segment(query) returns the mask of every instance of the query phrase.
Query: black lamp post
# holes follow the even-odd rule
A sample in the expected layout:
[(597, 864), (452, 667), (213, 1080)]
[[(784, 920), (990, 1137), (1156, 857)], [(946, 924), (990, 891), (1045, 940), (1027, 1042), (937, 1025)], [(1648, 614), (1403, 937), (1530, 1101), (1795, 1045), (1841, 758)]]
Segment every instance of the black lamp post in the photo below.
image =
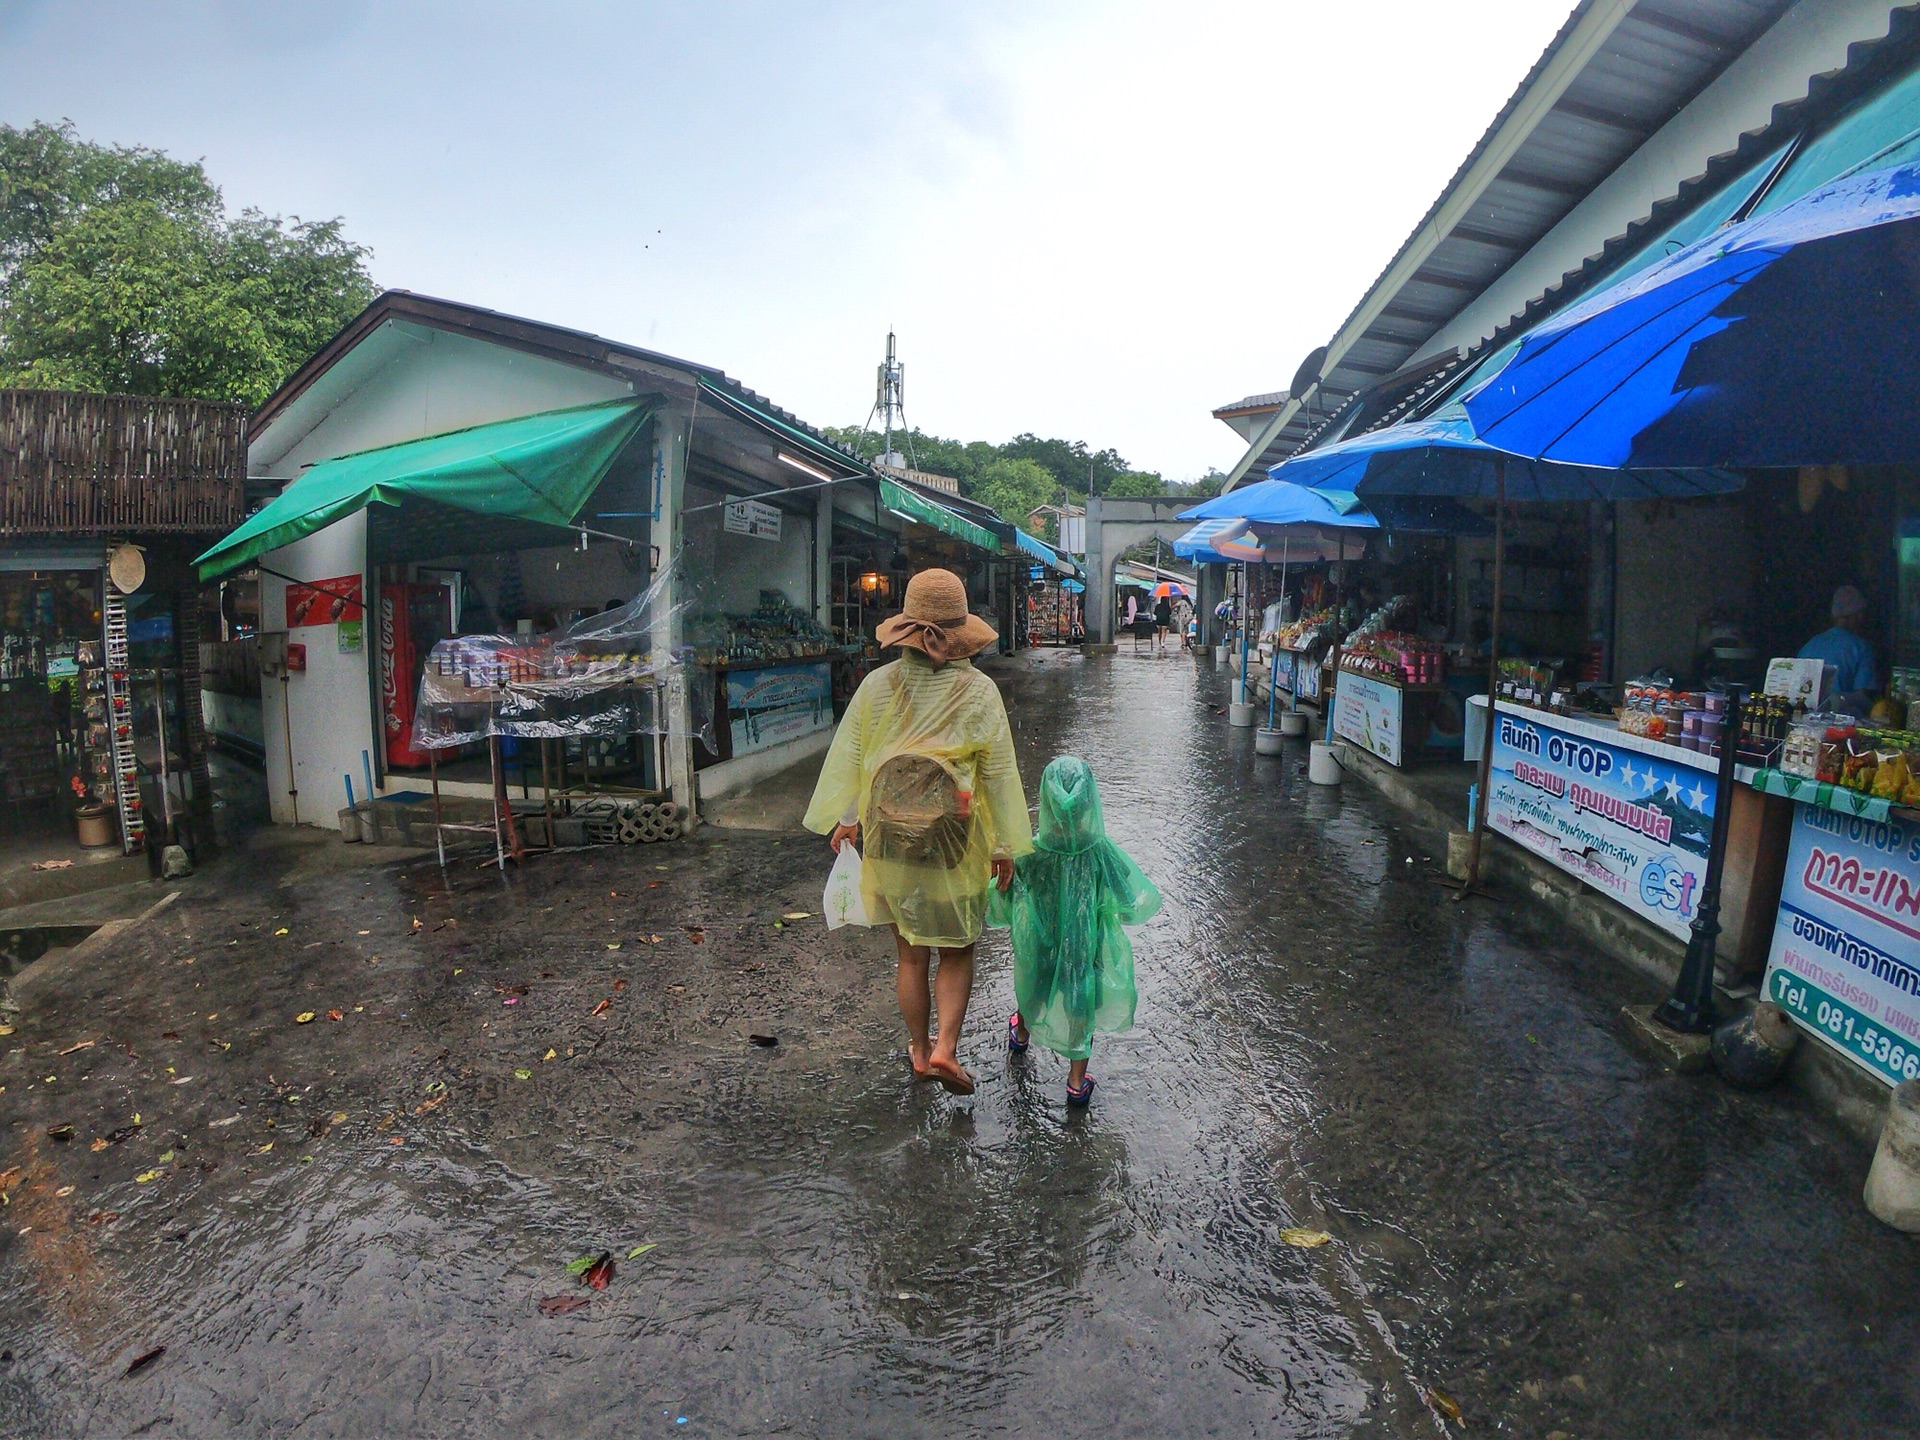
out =
[(1716, 1018), (1713, 997), (1716, 940), (1721, 928), (1719, 923), (1720, 893), (1733, 801), (1745, 686), (1729, 684), (1726, 688), (1727, 697), (1707, 870), (1683, 963), (1671, 995), (1654, 1011), (1654, 1018), (1669, 1029), (1686, 1034), (1702, 1034), (1712, 1030)]

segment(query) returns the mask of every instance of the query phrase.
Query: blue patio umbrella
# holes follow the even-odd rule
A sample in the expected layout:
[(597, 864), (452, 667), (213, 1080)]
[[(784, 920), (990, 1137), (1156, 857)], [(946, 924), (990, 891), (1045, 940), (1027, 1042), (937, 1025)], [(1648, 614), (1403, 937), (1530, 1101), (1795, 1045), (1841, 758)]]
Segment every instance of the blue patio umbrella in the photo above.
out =
[(1843, 178), (1769, 213), (1728, 225), (1628, 279), (1598, 291), (1528, 333), (1510, 363), (1465, 401), (1465, 410), (1482, 439), (1508, 450), (1549, 460), (1613, 466), (1784, 466), (1908, 462), (1920, 454), (1920, 408), (1912, 404), (1920, 358), (1920, 164), (1905, 164)]
[(1504, 580), (1504, 513), (1508, 500), (1611, 500), (1729, 493), (1742, 487), (1742, 477), (1720, 470), (1638, 471), (1528, 459), (1491, 446), (1478, 434), (1463, 404), (1455, 399), (1423, 419), (1390, 426), (1293, 457), (1270, 471), (1275, 483), (1290, 480), (1328, 492), (1331, 504), (1344, 504), (1351, 495), (1370, 506), (1393, 497), (1420, 499), (1481, 496), (1494, 500), (1494, 568), (1488, 676), (1488, 723), (1481, 753), (1467, 888), (1478, 886), (1488, 793)]

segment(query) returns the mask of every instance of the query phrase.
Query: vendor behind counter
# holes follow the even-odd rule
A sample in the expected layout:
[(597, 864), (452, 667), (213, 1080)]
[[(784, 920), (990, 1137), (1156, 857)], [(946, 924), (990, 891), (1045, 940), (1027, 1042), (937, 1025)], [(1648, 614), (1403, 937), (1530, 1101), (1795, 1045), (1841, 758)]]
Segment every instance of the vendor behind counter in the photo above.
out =
[(1879, 689), (1875, 657), (1872, 647), (1862, 636), (1868, 609), (1864, 595), (1856, 586), (1844, 585), (1835, 591), (1829, 611), (1834, 625), (1810, 638), (1798, 651), (1800, 658), (1817, 659), (1833, 664), (1836, 672), (1830, 706), (1857, 715), (1866, 715)]

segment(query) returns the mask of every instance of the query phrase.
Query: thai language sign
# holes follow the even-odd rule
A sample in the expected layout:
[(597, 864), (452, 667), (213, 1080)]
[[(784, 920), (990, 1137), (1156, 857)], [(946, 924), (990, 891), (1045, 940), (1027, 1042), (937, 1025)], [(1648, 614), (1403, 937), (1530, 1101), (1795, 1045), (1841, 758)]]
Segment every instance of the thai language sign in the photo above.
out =
[(750, 499), (730, 499), (725, 508), (723, 524), (724, 531), (760, 539), (776, 541), (781, 538), (782, 512), (777, 508), (764, 502)]
[(1876, 822), (1798, 803), (1763, 993), (1823, 1041), (1887, 1083), (1920, 1077), (1920, 826), (1896, 820)]
[(1686, 937), (1696, 912), (1707, 865), (1715, 798), (1713, 776), (1698, 768), (1502, 711), (1496, 717), (1488, 801), (1488, 825), (1677, 937)]
[(1394, 765), (1403, 764), (1403, 694), (1397, 686), (1344, 670), (1336, 676), (1334, 732)]
[(833, 726), (831, 668), (828, 662), (811, 663), (733, 671), (726, 675), (726, 699), (733, 753), (736, 757)]

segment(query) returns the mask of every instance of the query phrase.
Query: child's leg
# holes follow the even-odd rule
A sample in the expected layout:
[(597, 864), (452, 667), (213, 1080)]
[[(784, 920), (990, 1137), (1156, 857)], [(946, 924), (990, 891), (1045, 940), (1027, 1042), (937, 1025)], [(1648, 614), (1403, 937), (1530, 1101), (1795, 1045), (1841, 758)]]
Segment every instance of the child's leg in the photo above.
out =
[(972, 1078), (957, 1061), (957, 1049), (974, 981), (974, 946), (942, 950), (934, 985), (939, 1013), (938, 1033), (934, 1040), (929, 1066), (935, 1074), (962, 1081), (971, 1089)]
[(931, 999), (929, 987), (929, 967), (932, 953), (929, 947), (910, 945), (895, 928), (898, 954), (897, 997), (903, 1020), (909, 1033), (910, 1060), (915, 1074), (924, 1078), (930, 1076), (929, 1061), (932, 1049), (930, 1034)]
[(1078, 1090), (1083, 1086), (1090, 1060), (1084, 1057), (1070, 1061), (1067, 1083), (1069, 1087)]

